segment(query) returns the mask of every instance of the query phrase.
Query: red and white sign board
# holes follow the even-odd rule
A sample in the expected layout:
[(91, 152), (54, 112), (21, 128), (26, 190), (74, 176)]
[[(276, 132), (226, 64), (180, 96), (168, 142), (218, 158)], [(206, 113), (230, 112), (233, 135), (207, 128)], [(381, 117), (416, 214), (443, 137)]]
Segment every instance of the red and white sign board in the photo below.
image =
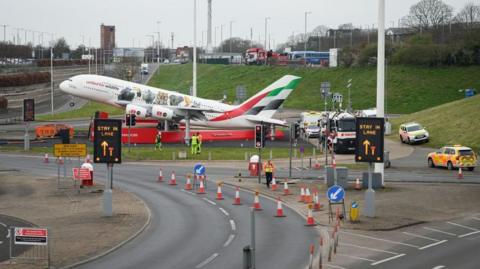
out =
[(48, 230), (43, 228), (27, 228), (15, 227), (14, 230), (14, 243), (18, 245), (47, 245), (48, 243)]
[(73, 179), (78, 180), (91, 180), (91, 174), (89, 169), (87, 168), (80, 168), (76, 167), (72, 169), (73, 177)]

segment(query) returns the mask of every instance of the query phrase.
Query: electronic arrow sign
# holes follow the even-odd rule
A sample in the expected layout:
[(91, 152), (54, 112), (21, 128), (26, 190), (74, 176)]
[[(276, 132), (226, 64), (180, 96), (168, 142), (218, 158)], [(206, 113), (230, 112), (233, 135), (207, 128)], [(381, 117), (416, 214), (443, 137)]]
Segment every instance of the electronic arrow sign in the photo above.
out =
[(122, 122), (121, 120), (105, 119), (94, 119), (94, 163), (121, 163), (121, 128)]
[(384, 118), (356, 118), (356, 140), (355, 161), (360, 162), (372, 162), (381, 163), (383, 162), (384, 148)]

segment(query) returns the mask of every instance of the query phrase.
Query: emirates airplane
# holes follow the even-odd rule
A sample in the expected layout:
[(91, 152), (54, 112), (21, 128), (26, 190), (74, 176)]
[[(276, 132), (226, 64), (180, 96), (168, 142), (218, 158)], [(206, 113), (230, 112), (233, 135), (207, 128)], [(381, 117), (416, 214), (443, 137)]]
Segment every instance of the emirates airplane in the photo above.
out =
[(290, 75), (284, 76), (239, 105), (229, 105), (218, 101), (191, 96), (175, 92), (104, 76), (94, 75), (78, 75), (60, 83), (60, 89), (65, 92), (74, 96), (126, 109), (126, 113), (134, 114), (139, 118), (175, 121), (179, 123), (188, 120), (191, 125), (215, 128), (249, 128), (257, 124), (280, 125), (286, 125), (286, 122), (271, 117), (298, 84), (301, 78)]

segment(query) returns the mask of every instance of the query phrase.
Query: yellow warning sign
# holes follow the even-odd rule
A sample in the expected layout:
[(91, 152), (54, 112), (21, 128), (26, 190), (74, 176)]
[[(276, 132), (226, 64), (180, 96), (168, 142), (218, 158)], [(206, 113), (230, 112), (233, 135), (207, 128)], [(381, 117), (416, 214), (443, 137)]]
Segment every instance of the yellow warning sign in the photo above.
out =
[(54, 147), (54, 156), (57, 157), (85, 157), (87, 154), (87, 145), (85, 144), (55, 144)]

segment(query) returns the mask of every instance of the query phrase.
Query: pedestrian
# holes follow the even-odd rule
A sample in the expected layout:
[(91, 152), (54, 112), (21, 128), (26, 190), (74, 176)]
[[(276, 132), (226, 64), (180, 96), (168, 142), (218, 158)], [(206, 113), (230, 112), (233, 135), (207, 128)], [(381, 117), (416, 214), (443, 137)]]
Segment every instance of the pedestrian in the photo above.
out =
[(202, 135), (199, 133), (197, 133), (197, 146), (198, 144), (197, 149), (197, 154), (200, 154), (201, 153), (202, 139)]
[(191, 138), (191, 154), (196, 154), (197, 150), (197, 147), (198, 141), (197, 137), (194, 133)]
[(162, 137), (162, 133), (159, 131), (156, 136), (155, 139), (155, 150), (157, 150), (157, 146), (160, 151), (162, 150), (162, 141), (161, 143)]
[(272, 180), (273, 176), (274, 168), (274, 166), (270, 158), (266, 163), (265, 163), (263, 168), (265, 172), (266, 182), (267, 188), (270, 188), (270, 184)]

